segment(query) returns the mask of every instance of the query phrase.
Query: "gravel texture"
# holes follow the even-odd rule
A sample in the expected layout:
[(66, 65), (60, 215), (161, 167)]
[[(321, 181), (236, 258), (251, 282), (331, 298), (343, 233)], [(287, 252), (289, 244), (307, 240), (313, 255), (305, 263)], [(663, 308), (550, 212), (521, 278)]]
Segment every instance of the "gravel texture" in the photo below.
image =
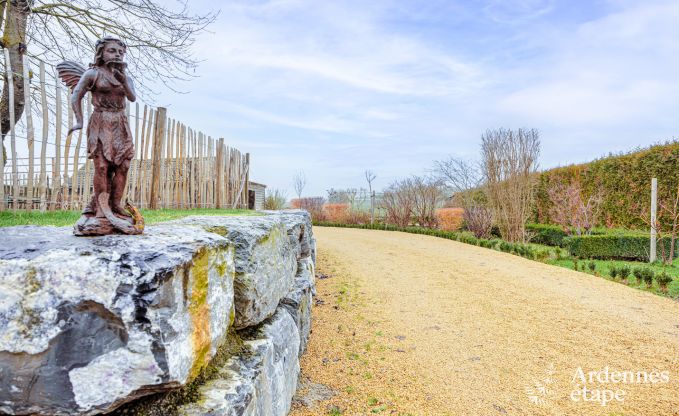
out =
[[(422, 415), (679, 415), (679, 302), (634, 289), (596, 277), (502, 253), (429, 236), (369, 230), (314, 227), (318, 245), (317, 288), (311, 338), (302, 362), (302, 385), (291, 416), (331, 414), (354, 415), (379, 414)], [(610, 375), (615, 372), (645, 373), (650, 379), (657, 372), (667, 374), (667, 382), (646, 383), (612, 382)], [(584, 387), (588, 388), (588, 398), (623, 390), (622, 402), (573, 401), (573, 391)], [(335, 394), (325, 400), (304, 400), (305, 385), (323, 385)], [(590, 371), (597, 371), (600, 379), (580, 381), (579, 368), (587, 378)], [(602, 373), (608, 368), (608, 382)]]

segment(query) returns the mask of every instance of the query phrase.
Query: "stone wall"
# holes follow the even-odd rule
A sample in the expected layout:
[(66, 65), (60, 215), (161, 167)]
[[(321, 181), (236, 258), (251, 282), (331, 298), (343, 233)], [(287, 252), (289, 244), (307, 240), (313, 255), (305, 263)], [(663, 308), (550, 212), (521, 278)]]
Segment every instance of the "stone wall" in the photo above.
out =
[(88, 415), (114, 412), (128, 414), (197, 415), (286, 415), (298, 382), (299, 360), (309, 337), (314, 278), (315, 247), (309, 215), (301, 210), (240, 217), (193, 217), (148, 227), (143, 236), (72, 237), (70, 227), (13, 227), (0, 229), (0, 384), (0, 411), (7, 414)]

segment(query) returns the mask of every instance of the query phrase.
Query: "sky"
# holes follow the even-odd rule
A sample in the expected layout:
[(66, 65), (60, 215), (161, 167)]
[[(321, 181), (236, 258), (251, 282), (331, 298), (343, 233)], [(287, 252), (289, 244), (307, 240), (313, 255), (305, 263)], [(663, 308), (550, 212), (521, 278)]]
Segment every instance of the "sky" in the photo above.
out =
[[(323, 1), (301, 0), (217, 1), (191, 0), (188, 6), (196, 13), (221, 10), (218, 20), (197, 38), (194, 51), (201, 62), (192, 81), (176, 85), (185, 95), (166, 90), (154, 98), (155, 104), (167, 106), (170, 115), (251, 155), (251, 179), (294, 196), (292, 177), (299, 170), (308, 178), (303, 196), (325, 196), (328, 188), (366, 187), (364, 171), (368, 168), (377, 174), (374, 185), (378, 191), (400, 177), (429, 173), (434, 161), (451, 156), (478, 161), (482, 132), (492, 128), (537, 128), (541, 135), (540, 167), (547, 168), (585, 161), (674, 138), (679, 135), (679, 1), (575, 0), (425, 0)], [(176, 0), (162, 0), (171, 7)]]

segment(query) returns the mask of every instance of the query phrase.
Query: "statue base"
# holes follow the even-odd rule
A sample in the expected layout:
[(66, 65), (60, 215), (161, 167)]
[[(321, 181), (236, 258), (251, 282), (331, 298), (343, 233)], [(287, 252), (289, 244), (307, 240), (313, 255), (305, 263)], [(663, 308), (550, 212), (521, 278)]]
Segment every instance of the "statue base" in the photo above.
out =
[(83, 214), (74, 226), (74, 235), (79, 236), (100, 236), (114, 234), (120, 234), (137, 235), (143, 233), (144, 225), (144, 220), (138, 210), (127, 201), (126, 208), (131, 216), (126, 216), (114, 214), (111, 210), (108, 203), (109, 193), (100, 193), (98, 200), (99, 208), (104, 216), (91, 214)]
[(122, 218), (118, 216), (118, 223), (123, 222), (128, 226), (123, 228), (132, 232), (126, 232), (117, 228), (105, 217), (97, 217), (93, 215), (83, 214), (79, 219), (74, 226), (74, 235), (79, 236), (98, 236), (114, 234), (140, 234), (134, 231), (134, 224), (132, 218)]

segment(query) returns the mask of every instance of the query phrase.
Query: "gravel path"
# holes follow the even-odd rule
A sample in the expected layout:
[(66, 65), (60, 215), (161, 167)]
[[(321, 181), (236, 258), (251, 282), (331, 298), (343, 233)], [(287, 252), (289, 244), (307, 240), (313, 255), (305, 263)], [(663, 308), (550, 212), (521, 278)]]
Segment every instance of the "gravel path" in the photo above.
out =
[[(314, 231), (318, 241), (318, 273), (330, 276), (319, 280), (311, 340), (307, 354), (302, 359), (302, 388), (292, 412), (293, 416), (330, 414), (465, 415), (679, 415), (679, 303), (600, 278), (498, 252), (433, 237), (394, 232), (316, 227)], [(590, 382), (587, 372), (598, 371)], [(603, 405), (601, 398), (612, 400)]]

